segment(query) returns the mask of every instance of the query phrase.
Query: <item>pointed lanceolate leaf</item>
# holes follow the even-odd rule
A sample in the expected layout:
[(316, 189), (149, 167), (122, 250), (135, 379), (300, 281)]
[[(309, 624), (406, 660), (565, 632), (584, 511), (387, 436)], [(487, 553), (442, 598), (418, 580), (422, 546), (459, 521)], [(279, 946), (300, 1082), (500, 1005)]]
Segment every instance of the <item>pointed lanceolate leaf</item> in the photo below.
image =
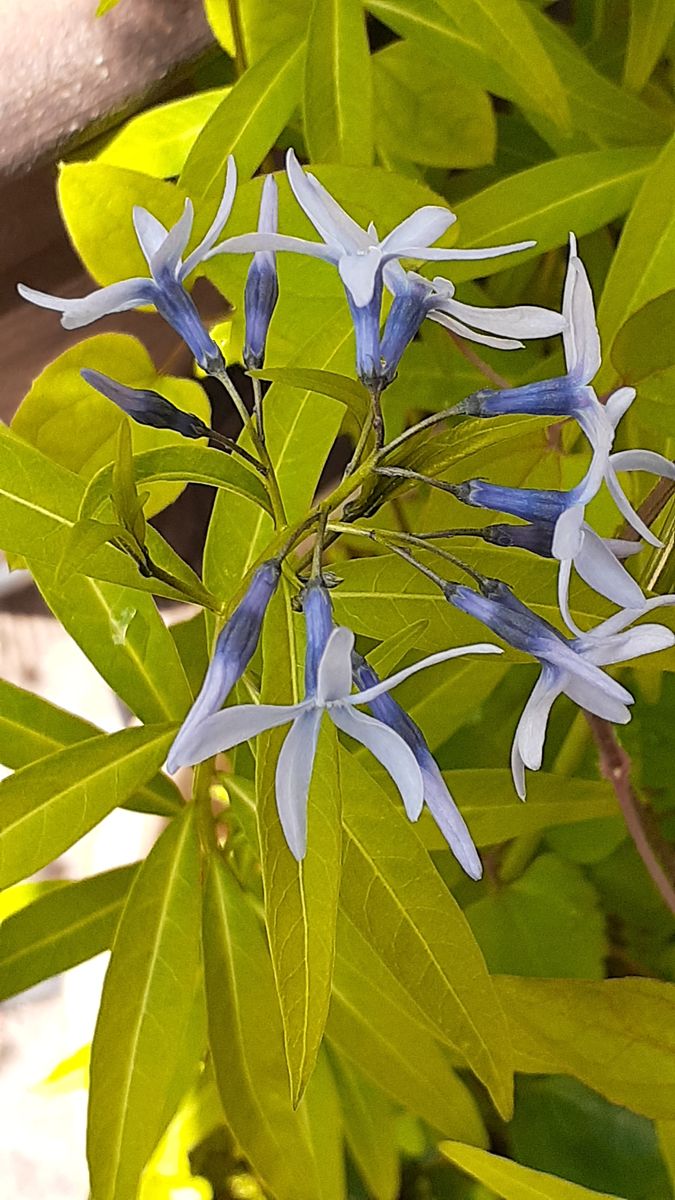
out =
[[(337, 739), (334, 727), (326, 720), (321, 732), (309, 796), (307, 854), (300, 864), (294, 859), (286, 843), (276, 807), (275, 778), (277, 760), (287, 729), (276, 730), (258, 739), (256, 781), (258, 818), (267, 929), (281, 1011), (293, 1102), (297, 1105), (314, 1067), (327, 1016), (330, 997), (342, 845), (340, 820), (341, 792)], [(293, 703), (298, 697), (295, 665), (300, 657), (296, 643), (300, 622), (291, 609), (287, 592), (283, 584), (269, 608), (263, 636), (263, 678), (261, 698), (265, 703)]]
[(460, 1052), (474, 1073), (486, 1084), (498, 1109), (508, 1116), (512, 1103), (512, 1058), (506, 1020), (481, 953), (461, 910), (438, 876), (419, 839), (400, 807), (393, 804), (354, 757), (341, 753), (346, 846), (340, 902), (350, 918), (426, 1016), (440, 1038)]
[(473, 1097), (451, 1068), (445, 1055), (408, 995), (345, 914), (340, 913), (333, 994), (326, 1034), (344, 1056), (397, 1103), (417, 1114), (445, 1135), (480, 1145), (487, 1145), (487, 1137)]
[(340, 1095), (346, 1144), (370, 1193), (376, 1200), (394, 1200), (399, 1193), (400, 1167), (393, 1105), (379, 1089), (370, 1084), (352, 1065), (333, 1052), (331, 1062)]
[(316, 1067), (306, 1091), (303, 1103), (306, 1110), (308, 1127), (318, 1171), (320, 1189), (316, 1200), (347, 1200), (347, 1190), (341, 1105), (327, 1051), (323, 1048), (318, 1057)]
[(221, 196), (228, 155), (234, 155), (241, 180), (249, 178), (272, 148), (300, 99), (304, 45), (294, 39), (272, 48), (266, 56), (247, 70), (236, 83), (207, 122), (193, 146), (181, 174), (180, 184), (193, 198)]
[(120, 913), (136, 870), (135, 864), (118, 868), (93, 877), (58, 886), (0, 923), (0, 1000), (4, 1000), (109, 948), (112, 943)]
[(93, 737), (80, 744), (61, 750), (17, 771), (0, 783), (0, 887), (5, 887), (32, 874), (54, 859), (92, 828), (115, 807), (120, 805), (157, 772), (163, 762), (175, 731), (173, 726), (145, 726)]
[(371, 60), (361, 0), (313, 0), (308, 29), (305, 72), (304, 111), (305, 136), (310, 159), (317, 162), (343, 162), (348, 164), (370, 166), (373, 156), (373, 110)]
[(93, 1195), (99, 1200), (135, 1200), (142, 1171), (188, 1085), (195, 1079), (204, 1048), (200, 942), (201, 895), (199, 842), (192, 807), (168, 826), (138, 873), (122, 915), (106, 977), (92, 1049), (88, 1137), (88, 1157)]
[(288, 1082), (278, 1001), (265, 937), (252, 906), (229, 870), (214, 857), (208, 869), (204, 909), (203, 939), (210, 1050), (226, 1121), (243, 1153), (276, 1200), (315, 1200), (319, 1192), (316, 1168), (303, 1113), (293, 1111), (288, 1093)]
[(669, 35), (675, 21), (675, 0), (631, 0), (630, 9), (630, 31), (624, 66), (624, 78), (626, 86), (633, 91), (639, 92), (647, 82), (660, 57), (664, 52)]
[(529, 1073), (572, 1075), (613, 1102), (651, 1118), (675, 1119), (675, 985), (651, 979), (631, 978), (599, 981), (532, 979), (497, 975), (494, 982), (508, 1018), (517, 1070)]
[[(61, 709), (33, 693), (0, 679), (0, 764), (13, 770), (24, 767), (60, 749), (102, 735), (103, 731), (83, 719)], [(182, 797), (175, 784), (165, 775), (159, 774), (152, 780), (142, 786), (123, 804), (136, 810), (163, 816), (173, 816), (182, 806)]]
[(480, 1149), (453, 1142), (440, 1143), (440, 1150), (449, 1161), (483, 1184), (502, 1200), (620, 1200), (620, 1198), (586, 1188), (553, 1175), (538, 1171)]

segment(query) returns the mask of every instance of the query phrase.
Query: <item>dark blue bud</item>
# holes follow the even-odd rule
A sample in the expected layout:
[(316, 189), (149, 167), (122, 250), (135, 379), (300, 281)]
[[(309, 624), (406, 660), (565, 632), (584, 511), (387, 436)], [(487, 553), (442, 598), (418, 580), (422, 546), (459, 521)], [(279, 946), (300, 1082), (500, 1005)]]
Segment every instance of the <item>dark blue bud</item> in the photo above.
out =
[(530, 521), (554, 524), (558, 518), (569, 506), (573, 499), (570, 492), (552, 490), (516, 488), (492, 484), (480, 479), (471, 479), (455, 486), (452, 490), (457, 499), (468, 505), (505, 513)]
[(305, 696), (312, 696), (316, 694), (317, 679), (319, 663), (333, 628), (332, 606), (329, 593), (319, 578), (308, 581), (303, 598), (303, 610), (305, 618), (306, 633), (305, 680)]
[(97, 371), (85, 368), (80, 372), (86, 382), (115, 404), (137, 423), (155, 428), (170, 430), (188, 438), (200, 438), (209, 436), (210, 430), (201, 419), (193, 414), (182, 411), (161, 395), (151, 390), (134, 388), (124, 385)]
[[(248, 272), (244, 294), (245, 328), (244, 364), (249, 370), (262, 368), (264, 361), (267, 336), (271, 320), (278, 298), (279, 292), (275, 252), (268, 250), (262, 250), (255, 253)], [(265, 177), (262, 190), (257, 232), (265, 234), (276, 234), (278, 224), (278, 190), (274, 177), (270, 174)]]
[(462, 400), (456, 407), (456, 412), (476, 417), (491, 417), (501, 415), (525, 414), (544, 416), (572, 416), (585, 405), (587, 389), (577, 386), (568, 375), (526, 384), (519, 387), (499, 390), (481, 389)]
[(551, 558), (554, 529), (554, 524), (541, 522), (536, 524), (515, 525), (505, 524), (495, 524), (485, 527), (482, 532), (483, 538), (489, 543), (499, 547), (524, 549), (539, 556)]
[(255, 573), (246, 593), (218, 636), (214, 652), (201, 689), (172, 746), (167, 761), (167, 768), (171, 773), (182, 764), (183, 748), (190, 743), (196, 727), (221, 708), (233, 687), (242, 676), (256, 649), (267, 607), (279, 582), (281, 571), (279, 560), (272, 559), (264, 563)]

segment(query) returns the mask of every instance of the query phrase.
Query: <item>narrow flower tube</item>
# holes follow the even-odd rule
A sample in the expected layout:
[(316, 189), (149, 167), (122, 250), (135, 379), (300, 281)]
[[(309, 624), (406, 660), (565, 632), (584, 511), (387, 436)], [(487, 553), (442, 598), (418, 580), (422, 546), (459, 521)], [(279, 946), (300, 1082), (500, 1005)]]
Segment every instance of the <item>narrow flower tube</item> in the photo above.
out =
[[(260, 250), (255, 253), (247, 275), (244, 296), (245, 324), (245, 341), (243, 355), (244, 363), (247, 369), (261, 369), (264, 363), (267, 336), (272, 316), (278, 300), (279, 290), (276, 263), (276, 255), (273, 250)], [(258, 228), (259, 232), (276, 233), (278, 218), (278, 191), (276, 181), (272, 175), (267, 175), (263, 183)]]
[[(410, 747), (421, 771), (424, 791), (424, 801), (455, 857), (470, 878), (477, 880), (482, 877), (482, 864), (466, 824), (449, 791), (420, 729), (412, 719), (389, 693), (384, 693), (369, 701), (369, 707), (374, 717), (394, 730)], [(380, 681), (375, 671), (361, 656), (353, 651), (352, 658), (354, 684), (362, 691), (376, 686)]]
[(195, 758), (195, 739), (199, 740), (199, 733), (206, 719), (219, 711), (236, 683), (242, 676), (256, 649), (267, 607), (279, 583), (281, 568), (278, 560), (272, 559), (263, 564), (255, 573), (245, 595), (221, 631), (201, 689), (181, 727), (171, 747), (167, 760), (167, 769), (171, 774), (181, 766), (200, 761), (199, 750)]

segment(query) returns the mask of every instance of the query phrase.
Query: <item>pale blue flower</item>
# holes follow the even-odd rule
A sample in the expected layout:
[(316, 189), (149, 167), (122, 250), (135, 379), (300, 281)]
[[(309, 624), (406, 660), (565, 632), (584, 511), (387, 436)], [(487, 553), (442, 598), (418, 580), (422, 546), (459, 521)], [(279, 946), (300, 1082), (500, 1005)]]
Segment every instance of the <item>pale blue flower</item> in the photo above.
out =
[[(266, 341), (270, 323), (278, 299), (279, 291), (275, 252), (269, 250), (260, 250), (255, 253), (247, 275), (244, 296), (245, 326), (245, 341), (243, 355), (244, 364), (249, 369), (261, 369), (264, 362)], [(268, 174), (265, 178), (262, 190), (258, 228), (260, 233), (276, 233), (278, 218), (278, 189), (274, 177)]]
[(221, 631), (217, 639), (214, 653), (208, 668), (200, 691), (185, 719), (170, 749), (167, 761), (167, 769), (171, 774), (180, 767), (201, 760), (190, 757), (190, 750), (204, 723), (216, 714), (245, 670), (255, 651), (267, 608), (279, 582), (281, 570), (279, 560), (273, 559), (266, 562), (255, 572), (245, 595)]
[(62, 299), (19, 284), (18, 291), (23, 298), (35, 304), (61, 313), (61, 323), (65, 329), (80, 328), (108, 315), (152, 304), (186, 343), (200, 366), (207, 372), (222, 367), (222, 357), (219, 348), (203, 326), (193, 300), (184, 287), (184, 282), (191, 272), (210, 254), (230, 214), (236, 190), (236, 170), (234, 161), (230, 156), (224, 193), (211, 226), (197, 247), (182, 261), (192, 231), (193, 207), (190, 199), (186, 199), (183, 213), (178, 222), (169, 230), (145, 208), (136, 205), (132, 213), (136, 235), (150, 272), (150, 276), (126, 279), (95, 291), (85, 297), (76, 299)]
[[(412, 751), (422, 774), (424, 801), (456, 859), (471, 878), (478, 881), (482, 876), (482, 864), (466, 824), (451, 795), (419, 727), (391, 695), (384, 693), (369, 702), (369, 707), (374, 717), (392, 728), (406, 743)], [(363, 690), (376, 687), (380, 681), (375, 671), (360, 655), (352, 653), (353, 676), (356, 686)]]
[(469, 652), (498, 653), (498, 648), (484, 643), (440, 652), (400, 671), (380, 684), (351, 695), (353, 633), (345, 627), (332, 628), (316, 661), (327, 631), (330, 612), (323, 588), (317, 583), (310, 591), (305, 606), (309, 651), (306, 667), (306, 695), (302, 702), (288, 705), (238, 705), (192, 722), (188, 736), (181, 739), (180, 756), (172, 752), (172, 766), (192, 765), (277, 726), (293, 723), (280, 752), (276, 772), (276, 797), (280, 820), (289, 847), (295, 858), (301, 860), (306, 852), (307, 800), (322, 717), (326, 713), (337, 727), (367, 747), (389, 772), (401, 795), (410, 820), (419, 818), (424, 799), (424, 784), (420, 768), (410, 747), (390, 726), (357, 710), (357, 705), (371, 701), (423, 668)]
[(549, 713), (556, 698), (563, 693), (586, 710), (614, 723), (627, 723), (630, 719), (629, 707), (635, 700), (629, 691), (602, 671), (602, 667), (668, 648), (675, 644), (675, 633), (661, 625), (642, 625), (626, 632), (627, 626), (653, 607), (674, 602), (675, 597), (659, 597), (643, 604), (639, 609), (624, 610), (587, 633), (569, 639), (519, 601), (504, 582), (486, 579), (480, 594), (463, 585), (447, 584), (443, 591), (450, 603), (480, 620), (512, 646), (540, 661), (542, 671), (520, 718), (513, 743), (511, 765), (516, 790), (521, 799), (525, 799), (525, 768), (540, 769)]

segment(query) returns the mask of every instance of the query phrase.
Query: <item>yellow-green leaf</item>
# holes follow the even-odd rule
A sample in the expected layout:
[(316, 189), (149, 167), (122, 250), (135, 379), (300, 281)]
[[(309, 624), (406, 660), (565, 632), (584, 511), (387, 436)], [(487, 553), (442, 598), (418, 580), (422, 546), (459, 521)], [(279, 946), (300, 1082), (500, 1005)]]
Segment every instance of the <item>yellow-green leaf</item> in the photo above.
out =
[(631, 0), (629, 35), (624, 66), (624, 82), (630, 90), (638, 92), (644, 87), (664, 50), (675, 19), (675, 0)]
[(392, 803), (353, 755), (341, 752), (341, 764), (346, 844), (341, 895), (342, 908), (430, 1021), (438, 1037), (459, 1051), (470, 1067), (488, 1087), (499, 1110), (508, 1116), (512, 1101), (512, 1061), (506, 1021), (480, 951), (461, 910), (437, 874), (418, 837), (399, 806)]
[(552, 1175), (540, 1172), (480, 1149), (452, 1142), (440, 1143), (440, 1150), (449, 1161), (486, 1186), (504, 1200), (621, 1200), (616, 1197), (585, 1188)]
[(269, 953), (263, 932), (251, 905), (228, 869), (214, 856), (209, 866), (205, 893), (203, 939), (210, 1050), (226, 1121), (246, 1157), (277, 1200), (314, 1200), (320, 1195), (316, 1168), (303, 1113), (293, 1111), (290, 1101), (280, 1016)]
[(135, 872), (136, 865), (121, 867), (87, 879), (66, 883), (38, 898), (0, 924), (0, 1001), (16, 994), (97, 954), (110, 947), (124, 902)]
[(0, 887), (5, 887), (32, 874), (57, 857), (155, 774), (164, 760), (175, 729), (165, 726), (144, 726), (92, 738), (80, 744), (61, 750), (17, 771), (0, 783)]
[[(341, 857), (341, 781), (335, 728), (326, 720), (320, 736), (309, 795), (307, 853), (302, 862), (296, 862), (285, 841), (276, 806), (275, 779), (277, 759), (287, 731), (285, 727), (262, 736), (258, 739), (256, 775), (257, 811), (267, 929), (281, 1011), (293, 1103), (297, 1104), (311, 1075), (322, 1038), (330, 1002)], [(297, 643), (299, 619), (294, 613), (284, 584), (270, 605), (263, 635), (263, 673), (261, 700), (265, 703), (293, 703), (299, 699), (295, 666), (301, 657)]]
[(395, 1200), (399, 1193), (400, 1168), (393, 1106), (386, 1096), (366, 1080), (356, 1068), (337, 1054), (331, 1054), (331, 1064), (340, 1095), (346, 1143), (370, 1194), (377, 1200)]
[(314, 0), (308, 27), (304, 93), (304, 115), (305, 135), (310, 158), (318, 162), (342, 162), (354, 165), (371, 165), (373, 154), (373, 116), (371, 60), (361, 0)]
[(155, 106), (131, 118), (110, 140), (97, 157), (98, 161), (114, 166), (130, 168), (158, 178), (169, 178), (178, 176), (197, 137), (208, 120), (228, 93), (230, 88), (215, 88)]
[(612, 1101), (651, 1118), (675, 1119), (675, 985), (641, 977), (600, 981), (529, 979), (498, 975), (494, 981), (508, 1019), (517, 1070), (537, 1074), (566, 1074), (574, 1076)]
[(87, 1152), (93, 1193), (99, 1200), (135, 1200), (142, 1171), (186, 1089), (196, 1076), (205, 1044), (200, 945), (201, 888), (199, 843), (192, 807), (168, 826), (137, 874), (120, 922), (106, 978), (92, 1048)]

